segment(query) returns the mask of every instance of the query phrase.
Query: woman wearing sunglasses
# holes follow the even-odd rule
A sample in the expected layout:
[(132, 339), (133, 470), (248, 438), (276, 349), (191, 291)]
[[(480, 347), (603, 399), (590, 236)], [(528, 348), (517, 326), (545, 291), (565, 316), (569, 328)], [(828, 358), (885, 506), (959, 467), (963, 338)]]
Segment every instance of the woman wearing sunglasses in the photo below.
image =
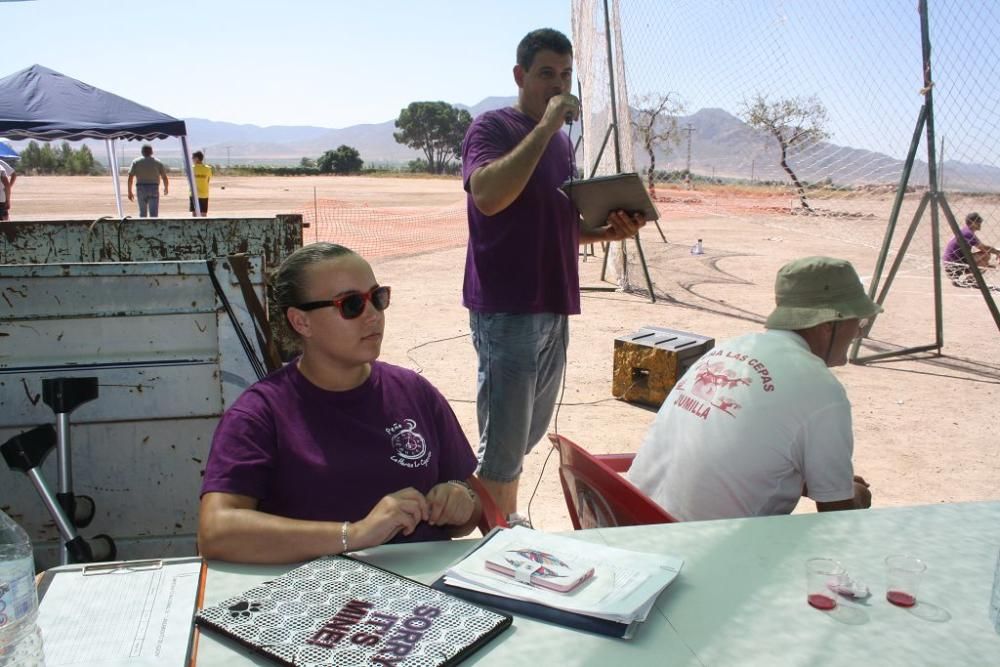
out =
[(271, 280), (275, 300), (283, 313), (283, 335), (301, 350), (301, 355), (244, 392), (224, 414), (214, 436), (202, 486), (198, 543), (203, 557), (241, 562), (286, 563), (376, 546), (387, 542), (436, 540), (465, 535), (475, 527), (482, 510), (478, 499), (467, 483), (476, 466), (476, 458), (445, 398), (425, 379), (412, 371), (378, 361), (391, 289), (378, 284), (369, 263), (350, 250), (334, 244), (318, 243), (296, 250), (281, 265)]

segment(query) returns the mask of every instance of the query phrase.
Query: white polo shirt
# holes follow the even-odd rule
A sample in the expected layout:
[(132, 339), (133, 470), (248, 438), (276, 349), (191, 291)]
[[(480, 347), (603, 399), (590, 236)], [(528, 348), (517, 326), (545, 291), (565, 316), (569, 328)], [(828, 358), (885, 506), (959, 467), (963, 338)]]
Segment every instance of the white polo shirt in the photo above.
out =
[(770, 330), (737, 337), (708, 352), (682, 377), (664, 401), (632, 465), (628, 478), (671, 514), (682, 520), (696, 520), (786, 514), (794, 510), (806, 483), (810, 498), (825, 503), (853, 498), (853, 444), (851, 408), (842, 385), (800, 336), (790, 331)]

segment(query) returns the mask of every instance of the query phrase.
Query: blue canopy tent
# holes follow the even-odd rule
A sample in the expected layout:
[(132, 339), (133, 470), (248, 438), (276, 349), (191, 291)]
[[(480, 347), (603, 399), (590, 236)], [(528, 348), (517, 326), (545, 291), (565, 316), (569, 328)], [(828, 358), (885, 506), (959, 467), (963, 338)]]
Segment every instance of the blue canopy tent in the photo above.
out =
[(8, 161), (20, 159), (18, 153), (5, 143), (0, 142), (0, 160)]
[(186, 174), (196, 210), (194, 215), (199, 215), (197, 197), (193, 196), (195, 189), (184, 121), (172, 117), (36, 64), (25, 69), (0, 79), (0, 137), (17, 140), (32, 139), (45, 141), (56, 140), (105, 139), (111, 168), (119, 217), (123, 217), (118, 163), (113, 144), (116, 139), (147, 140), (177, 137), (181, 140)]

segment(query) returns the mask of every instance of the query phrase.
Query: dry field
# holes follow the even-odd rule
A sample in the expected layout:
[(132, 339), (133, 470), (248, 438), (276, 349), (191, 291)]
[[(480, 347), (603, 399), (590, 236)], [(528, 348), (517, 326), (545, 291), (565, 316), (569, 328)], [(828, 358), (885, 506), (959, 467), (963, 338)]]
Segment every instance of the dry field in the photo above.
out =
[[(665, 243), (652, 225), (641, 236), (658, 301), (623, 292), (584, 292), (582, 316), (573, 318), (566, 387), (557, 419), (558, 430), (596, 452), (635, 451), (654, 412), (610, 398), (613, 338), (648, 324), (685, 330), (721, 339), (759, 328), (771, 307), (773, 278), (780, 265), (797, 256), (826, 254), (850, 259), (867, 280), (875, 267), (891, 204), (889, 194), (815, 201), (820, 216), (790, 215), (787, 196), (658, 189)], [(1000, 441), (995, 424), (1000, 413), (1000, 335), (979, 292), (943, 286), (944, 353), (836, 369), (854, 405), (856, 471), (871, 481), (875, 506), (888, 506), (1000, 499)], [(460, 181), (452, 179), (310, 177), (218, 177), (213, 183), (211, 210), (214, 215), (267, 215), (312, 209), (314, 198), (370, 208), (373, 218), (393, 219), (400, 246), (408, 238), (423, 238), (420, 224), (406, 231), (407, 219), (394, 214), (446, 210), (452, 213), (438, 225), (445, 241), (410, 252), (372, 252), (378, 280), (395, 288), (382, 358), (421, 371), (449, 398), (470, 440), (475, 440), (475, 359), (468, 333), (468, 317), (460, 302), (464, 255)], [(886, 301), (886, 309), (861, 353), (932, 343), (934, 336), (929, 218), (922, 223)], [(17, 219), (92, 218), (115, 214), (111, 184), (106, 178), (23, 177), (15, 185), (12, 214)], [(535, 525), (548, 531), (570, 528), (553, 457), (542, 471), (549, 449), (544, 442), (529, 456), (522, 480), (522, 509), (538, 484), (530, 509)], [(172, 194), (161, 202), (162, 215), (184, 215), (187, 204), (186, 186), (176, 178)], [(353, 240), (342, 228), (317, 225), (306, 231), (306, 239)], [(600, 261), (591, 258), (581, 264), (582, 284), (599, 285)], [(950, 199), (957, 216), (983, 203)], [(907, 196), (901, 220), (908, 225), (918, 199)], [(692, 257), (688, 250), (696, 238), (702, 238), (706, 254)], [(982, 237), (989, 243), (1000, 241), (988, 224)], [(642, 274), (633, 267), (633, 283), (643, 287)], [(135, 214), (135, 206), (125, 201), (127, 213)]]

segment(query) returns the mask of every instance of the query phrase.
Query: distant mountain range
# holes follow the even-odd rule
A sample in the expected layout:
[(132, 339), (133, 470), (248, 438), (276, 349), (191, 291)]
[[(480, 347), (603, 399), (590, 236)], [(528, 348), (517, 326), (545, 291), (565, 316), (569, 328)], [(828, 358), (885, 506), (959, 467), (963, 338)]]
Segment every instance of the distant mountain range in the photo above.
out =
[[(367, 164), (405, 163), (424, 155), (420, 152), (398, 143), (394, 139), (395, 119), (375, 124), (362, 124), (338, 129), (302, 126), (281, 126), (261, 127), (250, 125), (234, 125), (229, 123), (193, 118), (185, 119), (188, 130), (189, 147), (200, 147), (212, 158), (207, 161), (219, 164), (266, 160), (276, 158), (297, 160), (304, 156), (315, 158), (324, 152), (345, 144), (356, 148)], [(472, 107), (460, 104), (454, 106), (468, 110), (473, 117), (485, 111), (511, 105), (516, 101), (516, 97), (488, 97)], [(171, 152), (164, 147), (163, 154), (171, 157)]]
[[(223, 166), (241, 164), (296, 164), (304, 157), (314, 158), (343, 144), (356, 148), (367, 165), (382, 166), (399, 165), (423, 156), (418, 152), (394, 141), (395, 120), (336, 129), (316, 126), (269, 126), (243, 125), (196, 118), (186, 118), (189, 148), (204, 150), (207, 163)], [(680, 141), (668, 151), (656, 150), (656, 169), (668, 171), (685, 169), (688, 158), (688, 136), (690, 140), (690, 166), (692, 173), (707, 177), (763, 181), (788, 181), (787, 176), (778, 164), (779, 149), (776, 142), (756, 132), (737, 117), (722, 109), (704, 108), (690, 115), (678, 117), (678, 127), (692, 130), (680, 133)], [(789, 156), (789, 162), (801, 181), (815, 183), (827, 180), (839, 186), (898, 184), (903, 161), (881, 153), (824, 142)], [(947, 189), (983, 192), (1000, 192), (1000, 169), (993, 166), (947, 161), (943, 165), (943, 183)], [(455, 105), (468, 110), (473, 117), (485, 111), (512, 105), (516, 97), (487, 97), (474, 106)], [(156, 154), (175, 165), (180, 161), (179, 142), (165, 141), (157, 144)], [(917, 160), (909, 184), (927, 183), (927, 163)], [(138, 143), (123, 142), (126, 163), (138, 154)], [(637, 169), (644, 169), (648, 164), (648, 156), (634, 144)], [(105, 146), (99, 142), (88, 142), (99, 160), (106, 161)], [(16, 142), (16, 148), (27, 142)]]

